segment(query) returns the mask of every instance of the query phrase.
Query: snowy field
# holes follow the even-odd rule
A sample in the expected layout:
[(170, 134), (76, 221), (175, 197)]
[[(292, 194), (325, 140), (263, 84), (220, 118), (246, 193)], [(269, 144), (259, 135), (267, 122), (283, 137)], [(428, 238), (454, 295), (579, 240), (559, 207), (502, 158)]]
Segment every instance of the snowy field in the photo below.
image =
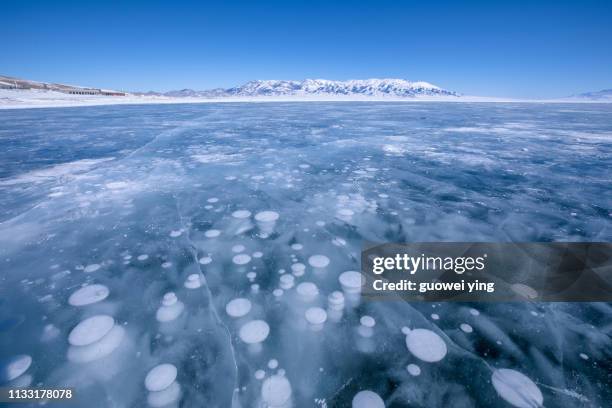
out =
[(227, 103), (2, 110), (0, 121), (0, 384), (45, 387), (74, 387), (78, 407), (388, 407), (604, 407), (612, 400), (612, 305), (601, 303), (445, 304), (360, 301), (354, 282), (362, 242), (459, 241), (612, 241), (612, 105), (565, 104), (335, 103)]

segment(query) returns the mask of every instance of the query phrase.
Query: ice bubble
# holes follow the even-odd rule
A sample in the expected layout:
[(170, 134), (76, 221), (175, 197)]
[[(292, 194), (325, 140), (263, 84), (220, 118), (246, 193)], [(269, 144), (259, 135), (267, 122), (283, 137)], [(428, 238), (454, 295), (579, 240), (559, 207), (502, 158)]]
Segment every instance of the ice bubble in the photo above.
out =
[(470, 314), (472, 314), (474, 316), (478, 316), (480, 313), (477, 309), (471, 308), (469, 310)]
[(247, 254), (237, 254), (239, 255), (235, 255), (232, 259), (232, 262), (237, 265), (244, 265), (248, 264), (251, 260), (251, 257)]
[(384, 402), (380, 396), (374, 392), (369, 390), (359, 391), (353, 398), (352, 401), (352, 408), (384, 408), (385, 406)]
[(182, 228), (181, 230), (172, 230), (170, 233), (170, 237), (176, 238), (177, 237), (181, 236), (183, 232)]
[(167, 388), (176, 380), (177, 376), (177, 369), (174, 365), (170, 364), (160, 364), (155, 367), (149, 371), (145, 379), (145, 386), (147, 390), (153, 392), (157, 391), (161, 391)]
[(184, 304), (178, 300), (174, 292), (169, 292), (164, 295), (162, 300), (162, 304), (160, 308), (156, 311), (156, 319), (160, 322), (168, 322), (174, 320), (180, 316), (184, 309)]
[(257, 252), (253, 252), (252, 255), (253, 258), (261, 258), (263, 255), (263, 253), (259, 251), (255, 251)]
[(252, 284), (251, 287), (251, 292), (253, 293), (257, 293), (259, 292), (259, 288), (260, 288), (259, 284)]
[(294, 281), (295, 279), (293, 275), (286, 274), (282, 274), (280, 278), (280, 287), (285, 290), (291, 289), (294, 285)]
[(419, 366), (415, 364), (409, 364), (406, 368), (409, 374), (413, 376), (418, 376), (421, 374), (421, 370)]
[(202, 284), (201, 279), (199, 274), (195, 273), (196, 274), (190, 274), (187, 278), (184, 284), (185, 287), (189, 289), (195, 289), (200, 288)]
[(74, 292), (69, 298), (68, 303), (73, 306), (83, 306), (95, 303), (103, 300), (107, 298), (109, 294), (109, 290), (106, 286), (99, 284), (93, 284), (81, 288)]
[(32, 360), (31, 356), (27, 355), (16, 355), (6, 361), (2, 365), (2, 372), (0, 372), (0, 383), (4, 383), (12, 381), (23, 375), (29, 368), (31, 366)]
[(255, 279), (257, 274), (255, 272), (251, 271), (246, 274), (247, 279), (251, 282), (253, 282)]
[(466, 323), (462, 323), (460, 326), (460, 328), (463, 332), (468, 333), (472, 333), (473, 331), (473, 327)]
[(263, 211), (255, 214), (255, 220), (260, 230), (263, 234), (268, 235), (272, 233), (274, 229), (275, 224), (279, 217), (279, 213), (272, 211)]
[(359, 334), (363, 337), (369, 338), (370, 336), (371, 338), (374, 333), (373, 329), (376, 323), (374, 318), (370, 316), (366, 315), (365, 315), (360, 318), (360, 325), (358, 329)]
[[(77, 345), (72, 345), (68, 348), (67, 355), (68, 360), (77, 363), (85, 363), (97, 360), (110, 354), (117, 348), (118, 348), (125, 334), (125, 330), (120, 325), (113, 325), (109, 331), (96, 341), (86, 345), (81, 346)], [(95, 329), (92, 331), (95, 332), (99, 330)]]
[(98, 264), (89, 264), (84, 268), (84, 272), (89, 273), (91, 273), (96, 271), (102, 267)]
[(270, 331), (269, 325), (265, 321), (261, 320), (254, 320), (245, 324), (240, 328), (239, 332), (239, 336), (241, 340), (245, 343), (250, 344), (255, 344), (263, 342), (268, 336)]
[(161, 264), (161, 267), (165, 269), (170, 268), (172, 265), (172, 263), (167, 261)]
[(407, 336), (410, 333), (411, 329), (405, 326), (401, 328), (401, 332), (405, 335)]
[(354, 215), (354, 211), (352, 211), (351, 209), (343, 208), (342, 208), (337, 211), (336, 216), (340, 219), (344, 221), (350, 221), (353, 215)]
[(329, 265), (330, 261), (328, 257), (324, 255), (320, 255), (316, 254), (318, 255), (313, 255), (309, 257), (308, 262), (313, 268), (321, 269), (324, 268)]
[(318, 222), (317, 220), (315, 224), (320, 227), (321, 227), (325, 226), (325, 222), (320, 220)]
[(272, 375), (263, 382), (261, 392), (261, 397), (266, 407), (273, 408), (280, 408), (289, 406), (291, 398), (292, 392), (291, 384), (286, 377), (278, 375)]
[(437, 314), (433, 313), (432, 315), (431, 313), (431, 318), (434, 320), (439, 320), (440, 318), (441, 317)]
[(73, 328), (68, 337), (68, 341), (71, 345), (78, 346), (85, 346), (96, 342), (103, 338), (113, 328), (115, 323), (113, 317), (106, 315), (95, 315), (82, 321)]
[(300, 250), (303, 249), (303, 245), (298, 243), (295, 243), (291, 245), (291, 247), (292, 249), (298, 251), (296, 250)]
[(147, 401), (149, 405), (154, 408), (165, 408), (176, 407), (175, 403), (180, 399), (181, 393), (181, 388), (179, 384), (175, 381), (162, 391), (153, 392), (149, 392), (147, 396)]
[(265, 371), (260, 369), (255, 371), (254, 376), (257, 380), (261, 380), (265, 378)]
[(579, 354), (580, 358), (581, 358), (585, 360), (588, 360), (589, 359), (588, 355), (584, 354), (586, 353), (581, 353)]
[(146, 254), (142, 254), (137, 257), (137, 259), (140, 261), (144, 261), (148, 259), (150, 257)]
[(439, 335), (432, 331), (427, 329), (413, 329), (406, 337), (406, 344), (409, 351), (416, 357), (423, 361), (430, 362), (436, 362), (442, 360), (447, 353), (447, 347), (445, 342)]
[(221, 233), (221, 230), (211, 229), (206, 231), (205, 231), (204, 235), (208, 238), (214, 238), (218, 237)]
[(272, 369), (276, 369), (277, 368), (279, 364), (277, 360), (275, 359), (271, 359), (268, 363), (268, 368)]
[(210, 264), (212, 262), (212, 258), (210, 256), (206, 256), (199, 259), (199, 263), (203, 265)]
[(306, 321), (310, 324), (312, 329), (321, 329), (323, 325), (327, 319), (327, 314), (325, 310), (319, 307), (311, 307), (306, 310), (305, 315)]
[(538, 292), (534, 289), (524, 284), (518, 283), (516, 283), (511, 285), (511, 289), (516, 293), (521, 296), (528, 299), (534, 299), (538, 297)]
[(237, 253), (243, 252), (246, 249), (244, 245), (234, 245), (232, 248), (232, 252)]
[(502, 399), (517, 408), (526, 408), (541, 407), (543, 404), (543, 396), (540, 390), (532, 380), (523, 374), (512, 369), (503, 369), (495, 369), (492, 375), (492, 383), (495, 389)]
[(306, 266), (304, 264), (300, 263), (295, 263), (291, 265), (292, 274), (298, 277), (304, 275)]
[(214, 197), (212, 198), (210, 198), (206, 201), (209, 203), (216, 203), (220, 200), (218, 198)]
[(360, 293), (361, 289), (364, 284), (364, 280), (360, 272), (354, 271), (347, 271), (340, 274), (338, 279), (344, 292), (348, 294), (353, 294)]
[(284, 293), (283, 289), (277, 288), (278, 289), (274, 289), (272, 293), (273, 295), (274, 296), (278, 298), (279, 297), (283, 295)]
[(342, 310), (344, 307), (345, 301), (343, 293), (339, 291), (333, 291), (328, 297), (328, 305), (330, 309), (335, 310)]
[(239, 219), (245, 219), (250, 217), (251, 216), (251, 212), (247, 210), (237, 210), (232, 213), (232, 217)]
[(244, 316), (249, 313), (252, 307), (250, 300), (243, 298), (235, 298), (226, 304), (226, 313), (230, 316), (236, 318)]
[(314, 300), (317, 296), (319, 292), (317, 287), (314, 283), (310, 282), (303, 282), (296, 286), (296, 290), (299, 296), (305, 301), (309, 301)]

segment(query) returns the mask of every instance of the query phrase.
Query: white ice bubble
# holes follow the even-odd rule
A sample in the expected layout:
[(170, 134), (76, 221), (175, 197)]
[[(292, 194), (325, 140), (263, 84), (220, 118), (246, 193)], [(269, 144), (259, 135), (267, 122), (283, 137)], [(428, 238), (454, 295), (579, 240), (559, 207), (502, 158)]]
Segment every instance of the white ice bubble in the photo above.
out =
[(383, 399), (376, 393), (372, 391), (368, 390), (358, 392), (353, 398), (352, 401), (352, 408), (384, 408), (385, 406)]
[(312, 307), (307, 309), (305, 313), (305, 317), (308, 323), (312, 325), (322, 325), (327, 319), (327, 314), (325, 310), (319, 307)]
[(288, 274), (284, 274), (279, 277), (280, 282), (280, 287), (285, 290), (291, 289), (294, 285), (294, 283), (295, 279), (293, 275)]
[(247, 210), (237, 210), (232, 213), (232, 217), (239, 219), (245, 219), (250, 217), (251, 216), (251, 212)]
[(365, 315), (360, 318), (360, 324), (365, 327), (372, 328), (374, 327), (376, 323), (374, 318), (368, 315)]
[(415, 364), (409, 364), (406, 368), (409, 374), (413, 376), (418, 376), (421, 374), (421, 370), (419, 366)]
[(265, 405), (270, 408), (276, 408), (287, 407), (291, 400), (292, 390), (290, 383), (286, 377), (279, 375), (272, 375), (263, 382), (261, 392), (261, 397)]
[(295, 262), (291, 266), (292, 274), (298, 277), (304, 275), (306, 266), (304, 264)]
[(99, 268), (100, 270), (101, 265), (97, 264), (89, 264), (84, 268), (84, 272), (89, 273), (91, 273), (97, 271)]
[(176, 403), (180, 398), (181, 394), (181, 388), (179, 383), (175, 381), (162, 391), (149, 392), (147, 396), (147, 402), (150, 407), (155, 408), (172, 408), (177, 406)]
[(208, 238), (214, 238), (218, 237), (221, 233), (221, 230), (211, 229), (206, 231), (205, 231), (204, 235)]
[(340, 208), (336, 213), (337, 218), (338, 218), (344, 221), (349, 221), (351, 220), (353, 215), (354, 215), (354, 211), (350, 209), (344, 208)]
[(82, 321), (73, 328), (69, 335), (68, 340), (69, 343), (74, 346), (85, 346), (96, 342), (101, 339), (107, 334), (108, 334), (115, 324), (114, 318), (107, 315), (95, 315)]
[(29, 368), (31, 366), (32, 360), (31, 356), (23, 354), (21, 355), (17, 355), (9, 359), (5, 363), (4, 367), (0, 367), (2, 370), (0, 373), (0, 383), (10, 382), (16, 379), (25, 373)]
[(255, 251), (257, 252), (253, 252), (252, 255), (253, 258), (261, 258), (263, 255), (264, 254), (260, 251)]
[(260, 369), (255, 371), (254, 376), (257, 380), (261, 380), (265, 378), (265, 371)]
[(210, 256), (206, 256), (199, 259), (199, 263), (203, 265), (210, 264), (212, 262), (212, 258)]
[(150, 257), (146, 254), (142, 254), (137, 257), (137, 259), (140, 261), (144, 261), (148, 259)]
[(445, 342), (439, 335), (432, 331), (427, 329), (415, 329), (410, 331), (406, 338), (406, 344), (409, 351), (416, 357), (423, 361), (430, 362), (436, 362), (442, 360), (447, 353), (447, 347)]
[(538, 297), (538, 292), (534, 289), (531, 287), (524, 284), (518, 283), (516, 283), (511, 285), (511, 289), (516, 293), (521, 296), (528, 299), (534, 299)]
[(183, 232), (182, 228), (181, 230), (172, 230), (170, 233), (170, 237), (175, 238), (181, 236)]
[(313, 255), (308, 258), (308, 263), (314, 268), (316, 268), (321, 269), (326, 267), (329, 265), (330, 261), (328, 257), (324, 255), (316, 254), (318, 255)]
[(303, 249), (303, 245), (298, 243), (295, 243), (291, 245), (291, 247), (292, 249), (298, 251), (296, 250), (300, 250)]
[(431, 318), (434, 320), (439, 320), (440, 318), (440, 316), (438, 314), (434, 313), (432, 315), (431, 313)]
[(162, 305), (158, 309), (156, 313), (156, 319), (160, 322), (169, 322), (174, 320), (180, 316), (184, 309), (184, 304), (177, 299), (175, 292), (169, 292), (164, 295), (162, 301)]
[(245, 246), (243, 245), (237, 244), (239, 245), (234, 245), (232, 248), (232, 252), (237, 253), (239, 253), (245, 251)]
[(342, 288), (345, 293), (350, 294), (360, 293), (363, 286), (365, 282), (360, 272), (354, 271), (347, 271), (340, 274), (339, 278), (338, 278)]
[(272, 293), (273, 295), (274, 296), (278, 298), (284, 294), (284, 290), (279, 288), (275, 289), (274, 289)]
[(106, 286), (99, 284), (93, 284), (81, 288), (76, 291), (70, 296), (68, 301), (70, 305), (75, 306), (83, 306), (92, 304), (103, 300), (107, 298), (109, 294), (109, 290)]
[(477, 309), (471, 308), (469, 310), (470, 314), (472, 314), (474, 316), (478, 316), (480, 313)]
[(214, 197), (212, 198), (210, 198), (206, 201), (209, 203), (216, 203), (220, 200), (218, 198)]
[(276, 369), (278, 366), (279, 365), (278, 360), (274, 359), (271, 359), (268, 363), (268, 368), (272, 369)]
[(125, 334), (125, 330), (119, 325), (114, 325), (109, 332), (96, 342), (83, 346), (72, 345), (68, 348), (67, 355), (68, 360), (77, 363), (85, 363), (97, 360), (110, 354), (117, 348), (118, 348)]
[(247, 264), (251, 261), (251, 257), (247, 254), (237, 254), (239, 255), (235, 255), (232, 259), (232, 262), (237, 265), (243, 265)]
[(274, 211), (263, 211), (255, 214), (255, 220), (263, 236), (266, 237), (272, 233), (274, 229), (275, 224), (279, 217), (278, 213)]
[(587, 360), (589, 359), (588, 355), (584, 354), (586, 353), (581, 353), (579, 354), (580, 358), (582, 358), (583, 360)]
[(472, 333), (473, 331), (473, 330), (472, 326), (466, 323), (462, 323), (461, 325), (460, 323), (460, 328), (463, 332), (468, 333)]
[(195, 289), (200, 288), (202, 284), (200, 275), (196, 273), (197, 274), (190, 274), (187, 278), (184, 284), (185, 287), (189, 289)]
[(235, 298), (226, 304), (226, 313), (230, 316), (234, 318), (242, 317), (249, 313), (252, 307), (251, 301), (245, 298)]
[(343, 293), (339, 291), (335, 291), (328, 295), (328, 305), (330, 309), (335, 310), (342, 310), (344, 307), (345, 301)]
[(263, 342), (268, 336), (270, 331), (270, 328), (266, 321), (260, 320), (254, 320), (245, 324), (240, 328), (239, 332), (239, 336), (241, 340), (245, 343), (250, 344), (254, 344)]
[(177, 376), (177, 369), (174, 365), (170, 364), (160, 364), (151, 369), (148, 373), (145, 378), (145, 386), (147, 390), (152, 392), (161, 391), (167, 388), (176, 380)]
[(297, 294), (305, 301), (309, 301), (314, 300), (317, 296), (319, 292), (318, 288), (314, 283), (310, 282), (303, 282), (297, 285), (296, 290)]
[(543, 406), (543, 396), (540, 390), (532, 380), (523, 374), (515, 370), (502, 368), (494, 370), (492, 377), (492, 383), (495, 389), (502, 399), (517, 408), (530, 408)]
[(172, 263), (168, 261), (164, 262), (161, 265), (162, 268), (167, 269), (171, 267), (172, 265)]

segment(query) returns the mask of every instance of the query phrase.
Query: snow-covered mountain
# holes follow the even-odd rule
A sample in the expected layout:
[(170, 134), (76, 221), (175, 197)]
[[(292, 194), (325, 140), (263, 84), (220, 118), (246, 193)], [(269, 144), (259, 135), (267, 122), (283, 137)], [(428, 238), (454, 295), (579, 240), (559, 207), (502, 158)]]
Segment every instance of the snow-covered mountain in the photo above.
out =
[(167, 92), (162, 95), (176, 97), (267, 97), (271, 96), (280, 97), (314, 97), (318, 96), (327, 97), (341, 96), (348, 97), (354, 96), (363, 97), (393, 97), (398, 98), (422, 96), (460, 96), (455, 92), (446, 90), (426, 82), (412, 82), (401, 79), (376, 79), (337, 81), (321, 79), (307, 79), (302, 81), (288, 80), (257, 80), (248, 82), (241, 86), (225, 89), (216, 89), (204, 91), (196, 91), (188, 89)]
[(311, 95), (328, 96), (336, 95), (343, 96), (375, 96), (412, 97), (420, 95), (435, 96), (459, 96), (454, 92), (448, 91), (426, 82), (412, 82), (401, 79), (375, 79), (340, 81), (317, 79), (308, 79), (300, 81), (280, 80), (263, 80), (251, 81), (239, 87), (228, 89), (227, 94), (241, 96), (307, 96)]

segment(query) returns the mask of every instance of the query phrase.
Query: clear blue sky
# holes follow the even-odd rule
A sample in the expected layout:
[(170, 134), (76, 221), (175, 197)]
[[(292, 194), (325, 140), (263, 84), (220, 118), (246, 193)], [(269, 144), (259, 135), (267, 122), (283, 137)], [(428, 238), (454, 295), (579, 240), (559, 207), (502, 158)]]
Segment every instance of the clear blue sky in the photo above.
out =
[(612, 87), (612, 1), (536, 1), (468, 0), (378, 1), (263, 1), (125, 1), (3, 0), (0, 4), (0, 73), (30, 79), (130, 90), (204, 89), (237, 85), (252, 79), (300, 79), (307, 78), (352, 79), (375, 77), (392, 77), (427, 81), (465, 94), (522, 97), (553, 97)]

